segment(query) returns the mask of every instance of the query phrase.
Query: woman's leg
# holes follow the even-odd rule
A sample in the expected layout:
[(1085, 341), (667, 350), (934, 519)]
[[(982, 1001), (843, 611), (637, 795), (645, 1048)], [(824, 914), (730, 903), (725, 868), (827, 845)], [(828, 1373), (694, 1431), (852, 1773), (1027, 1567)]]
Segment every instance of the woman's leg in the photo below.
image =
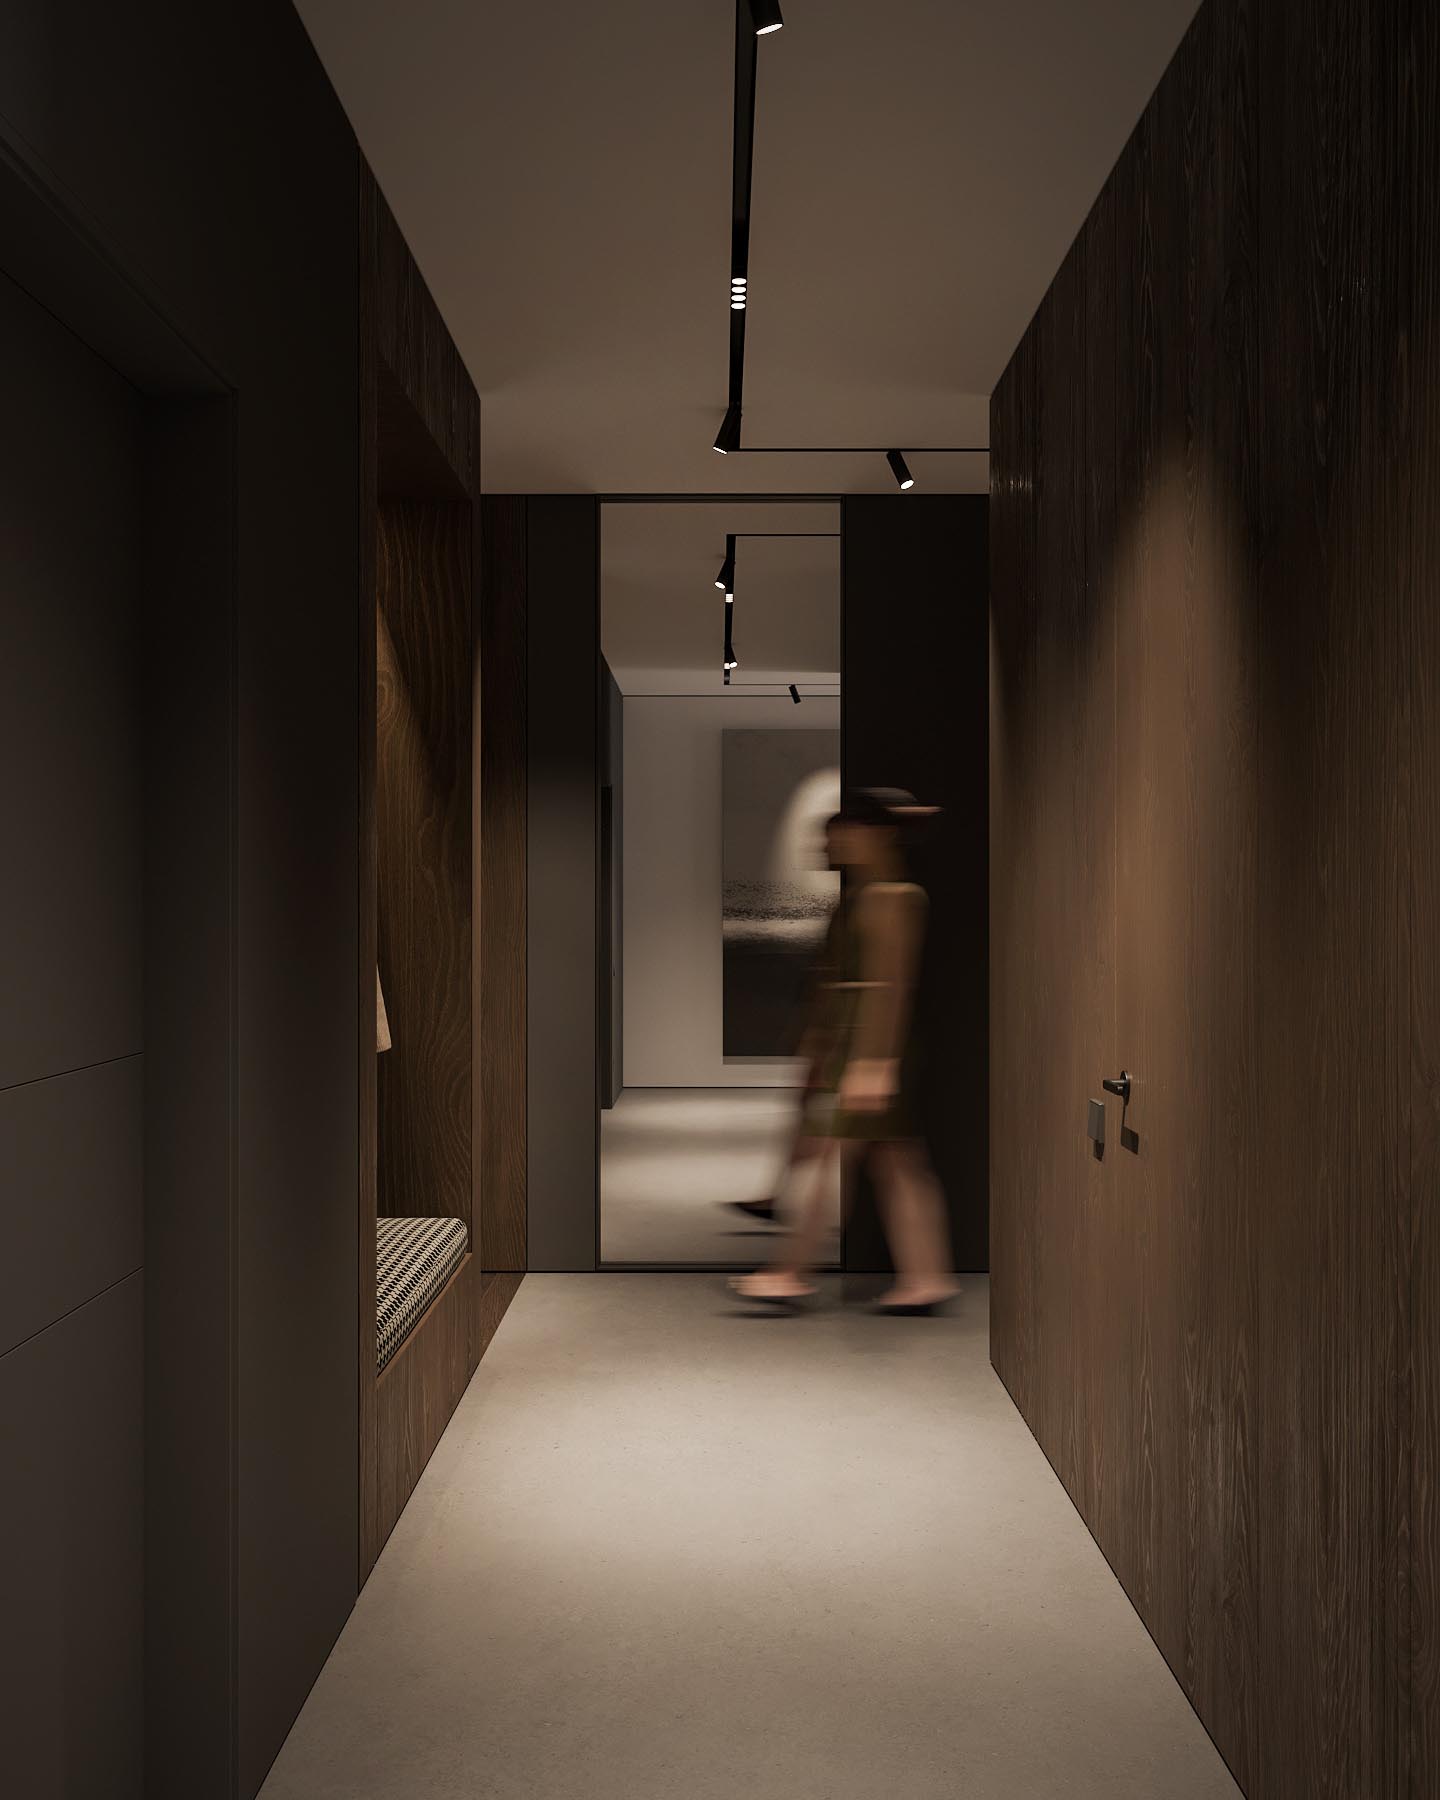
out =
[(783, 1203), (792, 1184), (804, 1169), (825, 1151), (828, 1140), (814, 1136), (808, 1129), (802, 1113), (790, 1140), (772, 1192), (764, 1198), (724, 1202), (728, 1207), (749, 1217), (775, 1224), (782, 1223)]
[(914, 1141), (891, 1140), (875, 1146), (874, 1163), (882, 1215), (896, 1270), (895, 1286), (882, 1298), (881, 1305), (931, 1305), (953, 1296), (959, 1290), (950, 1269), (942, 1190), (922, 1146)]
[[(840, 1140), (825, 1139), (806, 1167), (807, 1185), (794, 1228), (783, 1239), (772, 1267), (733, 1280), (734, 1291), (751, 1298), (798, 1298), (814, 1292), (813, 1276), (832, 1218), (832, 1201), (838, 1168), (842, 1207), (849, 1184)], [(857, 1147), (847, 1143), (844, 1147), (845, 1157)]]

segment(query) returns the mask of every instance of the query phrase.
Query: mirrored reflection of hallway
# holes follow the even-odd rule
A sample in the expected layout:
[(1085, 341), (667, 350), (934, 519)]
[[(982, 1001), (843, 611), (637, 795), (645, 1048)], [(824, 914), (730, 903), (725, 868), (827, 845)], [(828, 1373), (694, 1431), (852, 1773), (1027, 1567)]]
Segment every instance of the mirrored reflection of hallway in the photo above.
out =
[[(794, 1130), (798, 1097), (782, 1089), (627, 1089), (601, 1117), (601, 1253), (606, 1263), (755, 1264), (769, 1258), (777, 1228), (745, 1216), (726, 1203), (773, 1196)], [(838, 1174), (833, 1171), (825, 1178), (834, 1247), (838, 1253), (840, 1201)], [(786, 1189), (781, 1199), (794, 1205), (807, 1175), (803, 1171)]]
[(811, 1315), (754, 1319), (737, 1315), (716, 1275), (528, 1276), (262, 1791), (267, 1800), (736, 1800), (873, 1800), (1233, 1800), (1238, 1790), (988, 1364), (985, 1283), (973, 1280), (950, 1320), (882, 1319), (840, 1304), (834, 1277)]

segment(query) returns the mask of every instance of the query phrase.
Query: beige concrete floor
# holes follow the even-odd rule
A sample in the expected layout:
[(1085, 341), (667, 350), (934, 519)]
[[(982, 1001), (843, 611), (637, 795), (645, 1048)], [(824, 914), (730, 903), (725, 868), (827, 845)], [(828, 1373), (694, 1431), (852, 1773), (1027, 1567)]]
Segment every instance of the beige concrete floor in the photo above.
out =
[(985, 1284), (970, 1281), (957, 1315), (945, 1320), (878, 1319), (838, 1305), (835, 1282), (808, 1317), (739, 1317), (716, 1276), (615, 1274), (527, 1277), (263, 1790), (265, 1800), (984, 1800), (1236, 1800), (1237, 1789), (988, 1365)]
[[(727, 1200), (756, 1198), (772, 1194), (793, 1133), (797, 1098), (791, 1091), (756, 1089), (626, 1089), (614, 1108), (601, 1113), (601, 1252), (604, 1262), (668, 1262), (685, 1264), (754, 1265), (769, 1259), (774, 1231), (725, 1207)], [(838, 1248), (840, 1195), (838, 1175), (829, 1181), (829, 1204)]]

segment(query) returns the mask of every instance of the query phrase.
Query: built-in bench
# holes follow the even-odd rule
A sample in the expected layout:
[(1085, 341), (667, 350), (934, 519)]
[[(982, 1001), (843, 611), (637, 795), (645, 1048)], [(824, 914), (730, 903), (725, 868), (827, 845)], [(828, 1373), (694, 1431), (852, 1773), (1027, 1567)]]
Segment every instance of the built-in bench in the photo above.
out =
[(381, 1217), (377, 1221), (377, 1372), (383, 1370), (467, 1255), (468, 1233), (464, 1220), (448, 1218)]

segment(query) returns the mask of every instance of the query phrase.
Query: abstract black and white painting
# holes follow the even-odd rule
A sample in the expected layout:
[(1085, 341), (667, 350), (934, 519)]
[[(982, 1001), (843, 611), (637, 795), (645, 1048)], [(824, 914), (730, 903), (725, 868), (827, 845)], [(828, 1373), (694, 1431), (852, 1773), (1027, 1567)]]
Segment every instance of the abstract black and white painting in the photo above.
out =
[(780, 1057), (794, 1054), (807, 974), (822, 943), (828, 918), (839, 897), (839, 877), (825, 865), (823, 826), (840, 805), (840, 734), (834, 729), (753, 729), (722, 732), (723, 928), (723, 1052), (726, 1057)]

